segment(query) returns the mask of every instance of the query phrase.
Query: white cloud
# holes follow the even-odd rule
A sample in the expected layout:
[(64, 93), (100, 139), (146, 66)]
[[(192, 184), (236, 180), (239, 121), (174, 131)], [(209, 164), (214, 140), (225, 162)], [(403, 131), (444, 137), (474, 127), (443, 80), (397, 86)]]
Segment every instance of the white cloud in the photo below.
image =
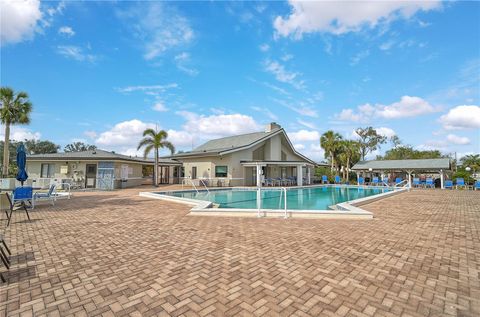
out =
[(263, 52), (267, 52), (270, 48), (271, 47), (267, 44), (265, 43), (261, 45), (260, 44), (259, 49)]
[(299, 142), (312, 141), (318, 141), (318, 143), (320, 139), (320, 135), (318, 131), (298, 130), (300, 131), (287, 133), (291, 141), (295, 143)]
[(293, 57), (293, 55), (291, 54), (284, 54), (281, 58), (282, 61), (286, 62), (292, 59)]
[(170, 89), (177, 88), (179, 84), (173, 83), (169, 83), (171, 84), (159, 85), (145, 85), (129, 86), (121, 88), (116, 88), (117, 91), (121, 93), (141, 92), (145, 93), (149, 95), (158, 95)]
[(480, 107), (475, 105), (462, 105), (453, 108), (449, 110), (447, 114), (441, 116), (439, 120), (442, 124), (444, 128), (448, 130), (469, 129), (480, 129)]
[(268, 109), (263, 107), (252, 106), (251, 109), (258, 112), (263, 114), (269, 118), (270, 119), (274, 121), (278, 120), (278, 116), (273, 113)]
[(447, 141), (454, 144), (459, 145), (466, 145), (470, 144), (470, 139), (467, 137), (463, 137), (453, 134), (448, 134), (447, 137)]
[(186, 52), (183, 52), (177, 55), (174, 58), (177, 68), (183, 72), (191, 76), (195, 76), (198, 75), (198, 70), (188, 66), (190, 62), (190, 54)]
[[(32, 139), (39, 140), (41, 136), (41, 133), (32, 131), (30, 129), (19, 126), (11, 126), (10, 136), (10, 140), (13, 141), (23, 141), (26, 139), (28, 140)], [(4, 125), (0, 125), (0, 140), (4, 140), (5, 134), (5, 127)]]
[(186, 119), (183, 129), (188, 132), (196, 134), (200, 138), (204, 138), (221, 137), (234, 135), (259, 131), (263, 128), (250, 116), (239, 114), (227, 114), (211, 115), (207, 116), (185, 111), (181, 111), (177, 113)]
[(11, 43), (16, 43), (33, 38), (35, 33), (39, 28), (38, 24), (42, 18), (42, 13), (40, 9), (40, 0), (28, 0), (24, 1), (12, 0), (2, 0), (0, 14), (0, 38), (2, 44)]
[(377, 133), (378, 134), (384, 136), (388, 138), (390, 138), (396, 135), (396, 133), (393, 129), (386, 127), (379, 127), (375, 129)]
[(387, 119), (397, 119), (401, 118), (414, 117), (435, 112), (439, 110), (438, 108), (433, 106), (427, 101), (419, 97), (403, 96), (400, 101), (388, 105), (378, 104), (372, 105), (367, 103), (363, 105), (358, 106), (356, 110), (352, 109), (344, 109), (339, 113), (335, 115), (335, 118), (342, 121), (363, 122), (367, 122), (376, 117)]
[(175, 147), (186, 147), (191, 148), (194, 143), (195, 137), (194, 139), (194, 135), (188, 132), (184, 131), (179, 131), (171, 129), (167, 130), (168, 136), (168, 140), (173, 143)]
[(316, 124), (314, 124), (310, 122), (305, 121), (301, 119), (297, 119), (297, 122), (302, 125), (310, 129), (315, 130), (317, 129), (315, 125)]
[(59, 45), (61, 46), (57, 46), (57, 53), (69, 59), (72, 59), (77, 61), (84, 62), (82, 61), (93, 63), (97, 61), (98, 60), (98, 56), (92, 54), (86, 53), (84, 49), (78, 46), (68, 45)]
[(296, 150), (299, 151), (304, 150), (306, 148), (304, 144), (295, 144), (293, 145)]
[(61, 34), (66, 35), (64, 36), (71, 37), (75, 35), (75, 34), (74, 30), (71, 27), (67, 26), (63, 26), (59, 28), (58, 33)]
[(325, 153), (318, 142), (314, 143), (312, 143), (307, 147), (304, 148), (301, 153), (307, 157), (317, 162), (324, 161), (325, 157)]
[(381, 24), (385, 25), (397, 19), (408, 19), (420, 11), (427, 11), (441, 7), (441, 1), (375, 1), (371, 2), (355, 1), (302, 1), (304, 2), (290, 0), (291, 12), (286, 18), (278, 16), (274, 19), (275, 36), (291, 36), (296, 39), (301, 39), (304, 34), (319, 32), (322, 33), (330, 33), (338, 35), (350, 32), (356, 32), (366, 28), (373, 28)]
[(94, 139), (99, 135), (94, 131), (88, 130), (84, 132), (84, 135), (88, 137), (89, 138)]
[(168, 109), (162, 101), (158, 100), (154, 105), (152, 108), (154, 110), (160, 112), (164, 112), (168, 111)]
[(303, 80), (298, 79), (301, 74), (300, 73), (287, 71), (283, 65), (275, 61), (267, 60), (264, 63), (264, 67), (266, 71), (272, 73), (278, 81), (290, 84), (294, 87), (298, 89), (304, 89), (305, 85)]
[(389, 41), (382, 43), (379, 47), (380, 50), (386, 51), (390, 50), (394, 45), (396, 43), (392, 40), (389, 40)]
[(168, 4), (160, 2), (151, 2), (147, 3), (141, 3), (133, 5), (126, 11), (118, 12), (118, 15), (133, 32), (134, 37), (143, 47), (145, 60), (151, 60), (160, 56), (165, 52), (173, 48), (183, 47), (189, 44), (194, 38), (194, 32), (190, 26), (189, 21), (183, 16), (172, 6)]
[(366, 58), (370, 55), (370, 51), (368, 50), (364, 50), (359, 52), (358, 53), (351, 57), (350, 61), (350, 65), (352, 65), (353, 66), (358, 64), (361, 60)]
[(295, 101), (295, 104), (291, 104), (291, 103), (284, 100), (279, 99), (275, 98), (271, 98), (272, 100), (281, 105), (287, 108), (304, 116), (312, 117), (317, 118), (318, 114), (316, 110), (312, 108), (311, 104), (307, 104), (306, 102), (298, 100)]
[(100, 147), (104, 146), (109, 149), (114, 148), (123, 151), (127, 149), (135, 148), (138, 144), (142, 137), (143, 131), (148, 128), (156, 128), (155, 124), (150, 123), (146, 123), (136, 119), (132, 119), (134, 120), (120, 122), (113, 126), (110, 130), (100, 133), (95, 142)]

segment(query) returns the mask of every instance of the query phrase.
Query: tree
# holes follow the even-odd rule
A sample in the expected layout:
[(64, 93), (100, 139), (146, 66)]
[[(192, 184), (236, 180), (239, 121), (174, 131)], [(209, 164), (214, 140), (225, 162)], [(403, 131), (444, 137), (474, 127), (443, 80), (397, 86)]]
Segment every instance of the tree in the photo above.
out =
[(320, 139), (320, 144), (323, 149), (324, 149), (325, 153), (325, 157), (327, 158), (329, 157), (331, 161), (331, 170), (333, 171), (334, 169), (336, 156), (335, 155), (338, 150), (340, 146), (340, 141), (342, 140), (342, 136), (338, 133), (335, 132), (331, 130), (329, 130), (322, 135)]
[(476, 171), (480, 171), (480, 154), (474, 154), (470, 155), (465, 155), (465, 156), (461, 158), (461, 161), (462, 165), (464, 168), (469, 167), (475, 172)]
[(348, 179), (348, 173), (351, 167), (359, 161), (360, 157), (360, 147), (358, 142), (351, 140), (342, 140), (340, 146), (340, 152), (339, 157), (342, 162), (344, 167), (343, 172), (343, 179)]
[(390, 141), (392, 144), (394, 148), (395, 148), (401, 145), (402, 143), (402, 142), (398, 136), (396, 135), (394, 135), (390, 137)]
[[(32, 110), (32, 104), (28, 99), (28, 94), (24, 92), (19, 92), (15, 93), (10, 87), (0, 87), (0, 120), (5, 127), (4, 144), (8, 145), (10, 141), (10, 133), (11, 125), (22, 124), (30, 124), (30, 114)], [(9, 168), (9, 157), (10, 155), (9, 146), (4, 146), (2, 176), (8, 176)]]
[(361, 157), (364, 161), (367, 154), (376, 150), (380, 148), (380, 145), (386, 143), (387, 137), (378, 134), (376, 130), (372, 127), (368, 127), (364, 128), (357, 128), (355, 132), (360, 137), (359, 144), (361, 152)]
[(29, 154), (44, 154), (57, 153), (60, 148), (60, 146), (55, 144), (54, 143), (47, 140), (42, 141), (34, 140), (36, 139), (27, 140), (27, 138), (24, 142), (26, 149)]
[(97, 149), (98, 148), (94, 145), (84, 144), (86, 143), (80, 142), (75, 142), (65, 146), (64, 151), (65, 152), (76, 152), (89, 151), (93, 151)]
[(426, 150), (424, 151), (416, 150), (412, 147), (408, 145), (401, 145), (403, 146), (398, 146), (387, 151), (386, 151), (384, 156), (378, 156), (378, 159), (383, 160), (393, 160), (414, 159), (431, 159), (447, 157), (437, 150)]
[(154, 185), (158, 187), (158, 169), (159, 149), (168, 148), (172, 155), (175, 151), (175, 148), (173, 144), (165, 139), (168, 139), (168, 134), (165, 130), (157, 131), (153, 129), (146, 129), (143, 133), (143, 139), (139, 143), (137, 150), (139, 150), (144, 146), (144, 156), (145, 158), (149, 155), (152, 150), (154, 150), (154, 157), (155, 161), (154, 172)]

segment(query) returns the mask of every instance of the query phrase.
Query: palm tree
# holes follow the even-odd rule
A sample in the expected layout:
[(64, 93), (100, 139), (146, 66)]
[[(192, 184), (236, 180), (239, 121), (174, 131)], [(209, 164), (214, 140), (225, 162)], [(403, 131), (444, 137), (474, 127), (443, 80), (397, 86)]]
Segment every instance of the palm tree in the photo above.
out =
[(10, 131), (11, 125), (20, 124), (29, 124), (31, 120), (29, 116), (32, 110), (32, 105), (28, 98), (28, 94), (24, 92), (19, 92), (15, 93), (10, 87), (0, 87), (0, 121), (5, 127), (4, 142), (3, 164), (2, 173), (3, 177), (8, 176), (9, 162), (9, 154)]
[(325, 157), (329, 157), (331, 161), (331, 168), (332, 172), (334, 170), (335, 162), (335, 154), (338, 150), (342, 136), (338, 133), (335, 132), (331, 130), (329, 130), (322, 135), (320, 139), (320, 144), (323, 149), (324, 149), (325, 153)]
[(340, 155), (343, 160), (344, 164), (344, 171), (343, 178), (346, 179), (346, 175), (348, 178), (348, 173), (351, 166), (354, 161), (356, 160), (358, 161), (360, 157), (360, 151), (361, 151), (359, 143), (355, 141), (351, 140), (343, 140), (345, 141), (341, 141), (341, 153)]
[(168, 148), (171, 152), (172, 155), (175, 151), (174, 145), (170, 142), (166, 140), (168, 136), (167, 132), (163, 130), (157, 132), (156, 130), (150, 128), (143, 132), (143, 138), (140, 142), (137, 149), (138, 150), (145, 146), (144, 153), (145, 158), (149, 155), (152, 150), (154, 150), (155, 165), (154, 170), (154, 185), (158, 187), (158, 169), (159, 149)]

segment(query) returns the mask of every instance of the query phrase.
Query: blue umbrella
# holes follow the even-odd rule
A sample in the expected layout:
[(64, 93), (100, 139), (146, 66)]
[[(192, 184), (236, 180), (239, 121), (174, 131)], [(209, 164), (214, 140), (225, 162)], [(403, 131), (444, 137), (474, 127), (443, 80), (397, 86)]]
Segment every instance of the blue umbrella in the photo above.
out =
[(22, 186), (23, 186), (24, 181), (26, 181), (28, 177), (28, 175), (26, 171), (26, 155), (25, 148), (23, 144), (20, 144), (17, 148), (17, 156), (16, 163), (17, 161), (18, 171), (16, 177), (17, 180), (21, 182)]

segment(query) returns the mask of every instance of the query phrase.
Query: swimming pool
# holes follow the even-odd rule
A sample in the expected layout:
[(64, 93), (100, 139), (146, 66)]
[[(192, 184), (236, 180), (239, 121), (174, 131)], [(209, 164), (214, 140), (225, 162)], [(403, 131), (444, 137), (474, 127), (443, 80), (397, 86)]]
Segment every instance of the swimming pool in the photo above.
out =
[[(181, 191), (161, 192), (153, 193), (165, 196), (174, 197), (190, 201), (192, 200), (205, 201), (213, 203), (215, 207), (222, 209), (254, 209), (283, 210), (285, 206), (284, 192), (278, 188), (263, 188), (260, 192), (253, 188), (243, 188), (239, 189), (232, 188), (228, 189), (219, 189), (207, 191)], [(331, 206), (346, 202), (360, 199), (393, 191), (390, 188), (357, 186), (319, 186), (315, 187), (287, 188), (287, 210), (329, 210)], [(260, 195), (260, 207), (258, 204), (258, 199)]]

